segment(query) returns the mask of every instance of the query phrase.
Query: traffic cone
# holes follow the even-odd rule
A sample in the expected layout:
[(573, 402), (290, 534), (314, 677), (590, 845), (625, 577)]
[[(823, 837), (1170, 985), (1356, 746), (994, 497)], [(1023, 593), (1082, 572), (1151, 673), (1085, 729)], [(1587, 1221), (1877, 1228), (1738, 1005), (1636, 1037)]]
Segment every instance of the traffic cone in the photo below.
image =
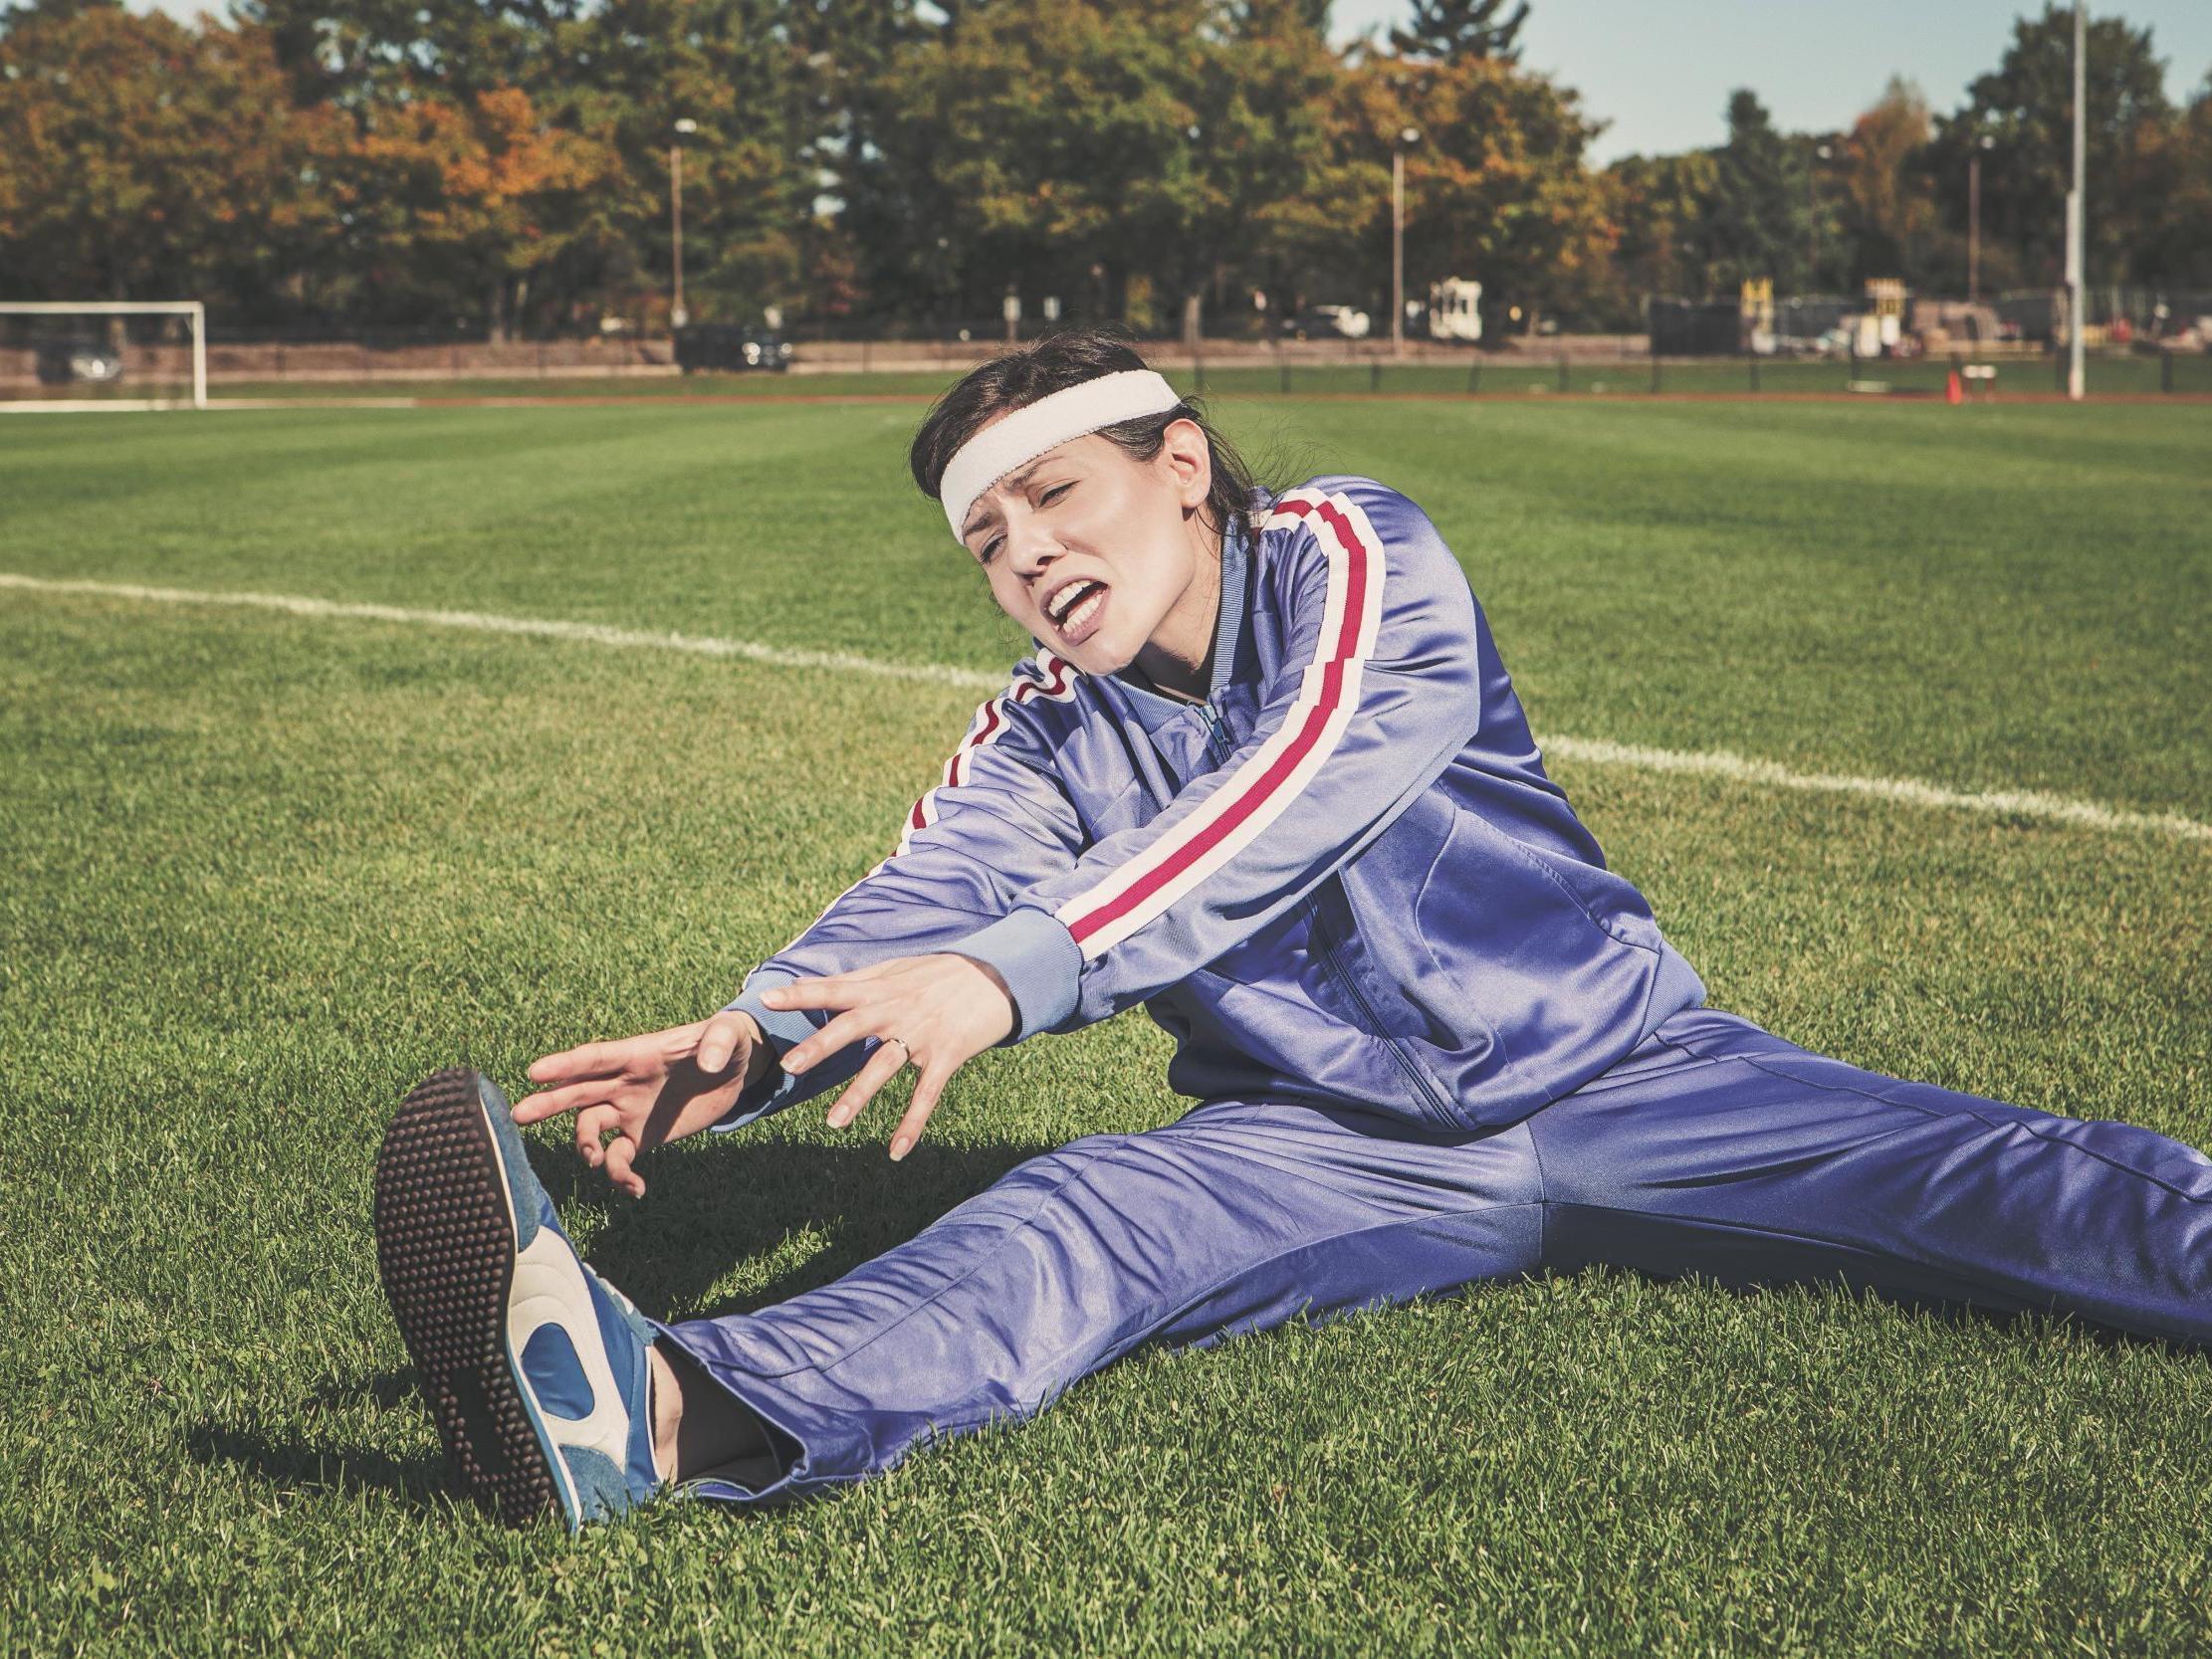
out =
[(1947, 376), (1945, 395), (1946, 402), (1951, 405), (1961, 405), (1964, 400), (1963, 384), (1959, 372), (1955, 369), (1951, 369)]

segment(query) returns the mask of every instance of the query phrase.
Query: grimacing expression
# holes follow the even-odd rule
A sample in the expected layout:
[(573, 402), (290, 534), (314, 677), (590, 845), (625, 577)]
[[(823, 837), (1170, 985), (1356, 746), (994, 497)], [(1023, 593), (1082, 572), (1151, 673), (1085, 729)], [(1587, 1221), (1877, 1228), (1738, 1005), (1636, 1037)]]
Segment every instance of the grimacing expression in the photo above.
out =
[(963, 541), (983, 566), (997, 604), (1030, 634), (1089, 675), (1110, 674), (1128, 666), (1193, 586), (1199, 558), (1187, 512), (1203, 504), (1211, 484), (1211, 456), (1202, 430), (1188, 420), (1170, 424), (1160, 455), (1143, 463), (1095, 432), (1067, 441), (995, 482), (970, 509)]

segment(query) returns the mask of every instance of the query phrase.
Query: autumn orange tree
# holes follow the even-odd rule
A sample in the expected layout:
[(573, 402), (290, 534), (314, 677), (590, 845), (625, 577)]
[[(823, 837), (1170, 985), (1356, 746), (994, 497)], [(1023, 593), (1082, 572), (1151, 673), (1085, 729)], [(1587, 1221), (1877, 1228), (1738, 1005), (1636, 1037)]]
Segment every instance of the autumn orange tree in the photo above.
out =
[(531, 275), (551, 261), (577, 232), (576, 204), (610, 178), (610, 159), (603, 146), (551, 126), (519, 88), (496, 88), (462, 100), (431, 94), (373, 105), (345, 163), (344, 192), (353, 243), (372, 271), (402, 272), (418, 288), (484, 296), (484, 313), (493, 339), (504, 339), (516, 305), (527, 298)]
[[(768, 303), (793, 304), (807, 294), (812, 245), (823, 237), (814, 209), (819, 126), (805, 37), (819, 22), (794, 0), (234, 0), (277, 38), (298, 99), (344, 109), (376, 166), (395, 172), (396, 198), (363, 188), (362, 305), (381, 312), (523, 319), (533, 326), (592, 324), (608, 310), (642, 321), (665, 317), (671, 283), (670, 149), (680, 119), (696, 126), (686, 137), (686, 275), (694, 313), (752, 317)], [(482, 193), (487, 160), (517, 191)], [(463, 188), (460, 198), (440, 205), (440, 178)], [(412, 215), (428, 215), (419, 241), (410, 230)]]
[(1920, 272), (1925, 266), (1925, 245), (1937, 222), (1936, 206), (1925, 176), (1924, 151), (1932, 132), (1929, 107), (1915, 87), (1893, 77), (1882, 98), (1858, 117), (1845, 141), (1845, 228), (1856, 251), (1857, 269), (1849, 273), (1854, 282)]
[[(1064, 315), (1121, 317), (1142, 329), (1243, 333), (1302, 300), (1388, 307), (1391, 153), (1408, 127), (1407, 291), (1450, 275), (1481, 281), (1494, 318), (1634, 328), (1647, 292), (1733, 294), (1738, 279), (1770, 276), (1784, 293), (1895, 274), (1926, 287), (1962, 286), (1967, 161), (1983, 157), (1983, 288), (2045, 280), (2055, 271), (2071, 86), (2071, 23), (2056, 11), (2018, 21), (2002, 61), (1949, 116), (1894, 85), (1844, 134), (1785, 133), (1748, 88), (1731, 97), (1725, 143), (1591, 167), (1596, 122), (1572, 90), (1515, 62), (1522, 0), (1421, 0), (1391, 44), (1331, 45), (1327, 0), (232, 0), (232, 21), (132, 15), (114, 0), (0, 0), (0, 293), (81, 298), (202, 295), (228, 319), (429, 323), (537, 330), (665, 320), (671, 288), (670, 145), (684, 122), (687, 304), (702, 318), (754, 319), (773, 304), (793, 314), (995, 326), (1002, 296), (1060, 297)], [(2092, 280), (2212, 285), (2203, 206), (2212, 95), (2170, 105), (2148, 32), (2105, 17), (2091, 23)]]

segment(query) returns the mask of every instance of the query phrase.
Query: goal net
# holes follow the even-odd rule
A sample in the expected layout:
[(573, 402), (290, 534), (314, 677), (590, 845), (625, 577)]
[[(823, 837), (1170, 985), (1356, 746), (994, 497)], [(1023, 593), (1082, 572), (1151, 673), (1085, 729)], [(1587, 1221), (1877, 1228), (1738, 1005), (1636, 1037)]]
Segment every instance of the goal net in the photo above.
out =
[(42, 411), (206, 408), (205, 307), (200, 302), (122, 302), (89, 303), (0, 301), (0, 411)]

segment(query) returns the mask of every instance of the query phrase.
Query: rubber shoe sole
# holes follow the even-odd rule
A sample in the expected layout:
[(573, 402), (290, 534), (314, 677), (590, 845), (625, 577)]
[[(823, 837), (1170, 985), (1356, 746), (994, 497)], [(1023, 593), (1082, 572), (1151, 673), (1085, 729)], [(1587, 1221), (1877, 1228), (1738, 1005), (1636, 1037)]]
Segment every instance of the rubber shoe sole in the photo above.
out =
[(376, 1162), (373, 1207), (381, 1281), (443, 1443), (451, 1483), (511, 1527), (564, 1514), (556, 1478), (512, 1369), (507, 1349), (507, 1317), (518, 1242), (498, 1154), (480, 1103), (475, 1072), (457, 1068), (433, 1074), (410, 1093), (387, 1129)]

